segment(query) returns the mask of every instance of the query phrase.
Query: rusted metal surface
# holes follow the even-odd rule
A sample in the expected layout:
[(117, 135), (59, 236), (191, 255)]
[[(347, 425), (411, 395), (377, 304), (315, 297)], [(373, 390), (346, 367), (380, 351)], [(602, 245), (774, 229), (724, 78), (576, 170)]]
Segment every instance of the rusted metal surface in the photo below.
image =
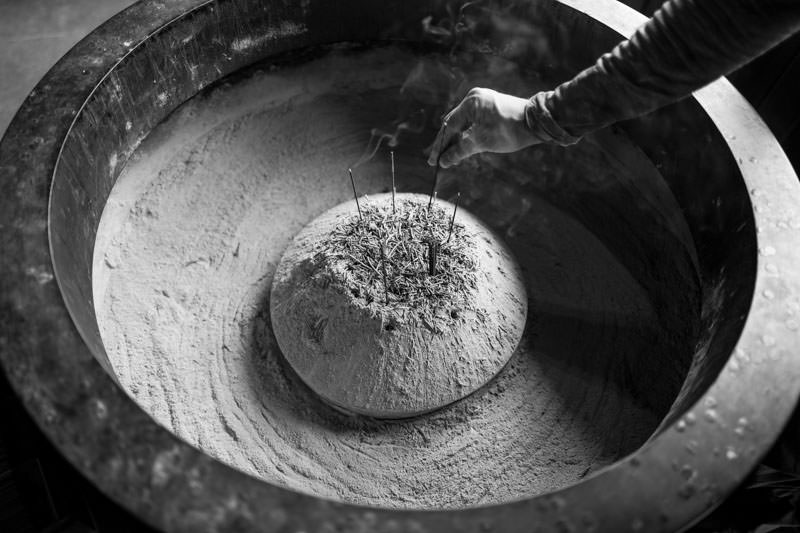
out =
[[(687, 382), (659, 431), (645, 446), (624, 460), (558, 492), (505, 505), (441, 512), (389, 511), (337, 503), (276, 487), (239, 473), (182, 442), (154, 422), (114, 383), (98, 332), (91, 297), (91, 260), (96, 227), (115, 178), (139, 141), (174, 108), (213, 81), (265, 57), (296, 48), (332, 42), (384, 39), (419, 40), (422, 17), (443, 14), (442, 6), (419, 1), (263, 2), (252, 0), (145, 0), (110, 20), (67, 54), (31, 93), (0, 144), (0, 226), (3, 254), (0, 260), (0, 360), (18, 394), (40, 426), (66, 457), (104, 492), (154, 526), (167, 531), (638, 531), (674, 531), (691, 524), (721, 501), (757, 463), (775, 439), (796, 403), (800, 381), (798, 317), (800, 310), (800, 214), (800, 184), (776, 141), (744, 100), (724, 80), (698, 93), (699, 104), (690, 100), (647, 118), (622, 125), (619, 131), (634, 138), (661, 171), (685, 212), (698, 251), (697, 266), (703, 289), (703, 329)], [(622, 37), (642, 21), (641, 16), (610, 0), (543, 0), (520, 7), (519, 16), (538, 17), (554, 57), (564, 58), (557, 66), (542, 59), (540, 66), (555, 80), (578, 70)], [(658, 305), (669, 305), (670, 288), (649, 280)], [(634, 273), (648, 268), (624, 250), (614, 250)]]

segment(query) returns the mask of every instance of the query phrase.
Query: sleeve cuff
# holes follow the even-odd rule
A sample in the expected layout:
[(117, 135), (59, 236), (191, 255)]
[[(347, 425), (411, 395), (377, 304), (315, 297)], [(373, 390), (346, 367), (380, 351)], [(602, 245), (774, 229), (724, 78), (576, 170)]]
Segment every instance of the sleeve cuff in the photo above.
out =
[(571, 135), (559, 125), (552, 116), (546, 104), (546, 100), (552, 93), (552, 91), (544, 91), (538, 93), (531, 97), (525, 111), (525, 119), (528, 129), (538, 138), (543, 142), (546, 142), (566, 146), (577, 143), (581, 138)]

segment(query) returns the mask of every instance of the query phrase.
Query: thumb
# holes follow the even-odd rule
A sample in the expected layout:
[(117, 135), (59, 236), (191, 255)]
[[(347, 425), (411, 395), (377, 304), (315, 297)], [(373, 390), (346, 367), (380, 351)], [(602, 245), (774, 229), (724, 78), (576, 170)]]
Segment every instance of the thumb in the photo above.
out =
[(445, 168), (458, 164), (464, 159), (482, 151), (479, 146), (472, 133), (472, 128), (470, 128), (457, 137), (457, 141), (453, 143), (441, 154), (440, 167)]
[(442, 126), (435, 140), (427, 163), (432, 166), (436, 165), (436, 162), (441, 152), (442, 162), (444, 159), (444, 154), (454, 145), (458, 143), (463, 131), (473, 122), (474, 114), (474, 108), (467, 96), (458, 105), (445, 116)]

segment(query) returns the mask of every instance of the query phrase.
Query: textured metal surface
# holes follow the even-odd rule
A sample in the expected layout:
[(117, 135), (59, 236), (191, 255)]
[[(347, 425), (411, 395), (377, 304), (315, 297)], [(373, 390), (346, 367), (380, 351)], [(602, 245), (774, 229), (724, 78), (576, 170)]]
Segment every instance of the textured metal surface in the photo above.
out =
[[(677, 530), (693, 522), (719, 502), (752, 469), (777, 436), (795, 404), (800, 384), (800, 362), (793, 350), (800, 345), (795, 311), (800, 312), (800, 276), (792, 270), (800, 261), (800, 185), (774, 138), (744, 100), (724, 80), (698, 93), (710, 121), (694, 100), (622, 127), (660, 169), (685, 212), (696, 244), (703, 295), (704, 331), (685, 387), (659, 432), (635, 454), (573, 486), (548, 495), (499, 506), (447, 512), (386, 511), (336, 503), (271, 486), (225, 466), (175, 438), (146, 415), (111, 379), (94, 316), (91, 294), (91, 255), (97, 223), (117, 174), (136, 144), (170, 111), (211, 82), (264, 57), (295, 48), (328, 42), (419, 38), (419, 22), (432, 7), (423, 1), (271, 2), (240, 0), (158, 2), (146, 0), (107, 22), (60, 61), (29, 96), (0, 145), (0, 226), (3, 254), (0, 260), (0, 359), (14, 387), (38, 423), (70, 461), (105, 492), (154, 526), (169, 531), (573, 531)], [(542, 1), (520, 9), (519, 16), (540, 17), (554, 57), (566, 58), (548, 74), (556, 79), (574, 72), (612, 44), (624, 34), (643, 21), (640, 15), (611, 0)], [(669, 288), (650, 280), (659, 305), (669, 304)], [(634, 272), (648, 267), (623, 250), (614, 250)]]

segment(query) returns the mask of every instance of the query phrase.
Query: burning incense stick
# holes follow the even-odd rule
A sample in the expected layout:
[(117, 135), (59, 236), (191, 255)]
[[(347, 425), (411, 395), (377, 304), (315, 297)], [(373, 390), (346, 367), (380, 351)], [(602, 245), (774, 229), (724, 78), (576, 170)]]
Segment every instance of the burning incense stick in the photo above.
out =
[(361, 210), (359, 202), (353, 175), (352, 170), (353, 169), (348, 168), (349, 173), (354, 196), (357, 206), (360, 221), (363, 221), (362, 211)]
[(443, 127), (442, 136), (439, 147), (439, 152), (437, 156), (434, 173), (434, 178), (428, 207), (431, 207), (438, 184), (438, 175), (440, 166), (440, 162), (444, 140), (446, 136), (447, 128), (447, 122), (443, 122)]
[(395, 172), (394, 153), (392, 150), (390, 153), (391, 161), (391, 165), (392, 187), (392, 211), (394, 215), (396, 213), (395, 198), (396, 194), (395, 177)]

